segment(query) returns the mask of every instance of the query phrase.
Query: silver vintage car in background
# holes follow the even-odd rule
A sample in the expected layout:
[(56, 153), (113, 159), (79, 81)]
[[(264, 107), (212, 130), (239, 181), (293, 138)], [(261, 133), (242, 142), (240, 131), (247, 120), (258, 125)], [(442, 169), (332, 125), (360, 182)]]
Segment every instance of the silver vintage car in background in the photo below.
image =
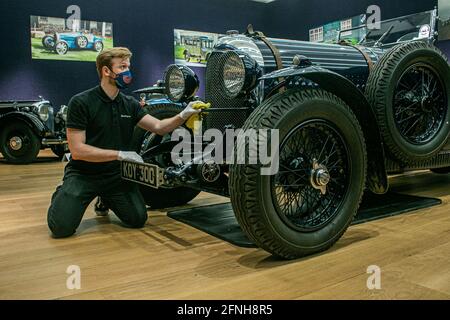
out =
[(41, 98), (38, 100), (22, 100), (0, 101), (0, 152), (7, 161), (12, 163), (25, 164), (33, 162), (36, 158), (40, 150), (49, 147), (60, 159), (68, 150), (65, 129), (65, 125), (67, 114), (67, 106), (62, 105), (59, 111), (55, 115), (51, 103), (47, 100)]

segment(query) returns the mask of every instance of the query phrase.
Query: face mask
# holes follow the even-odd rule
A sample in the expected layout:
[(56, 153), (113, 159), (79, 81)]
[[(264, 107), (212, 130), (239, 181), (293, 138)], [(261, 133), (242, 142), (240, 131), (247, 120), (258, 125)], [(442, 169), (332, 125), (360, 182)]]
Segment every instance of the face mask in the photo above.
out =
[[(128, 70), (118, 74), (115, 74), (116, 76), (114, 79), (117, 87), (120, 89), (124, 89), (128, 87), (131, 84), (132, 80), (132, 75), (131, 71)], [(114, 74), (114, 73), (112, 70), (110, 71)]]

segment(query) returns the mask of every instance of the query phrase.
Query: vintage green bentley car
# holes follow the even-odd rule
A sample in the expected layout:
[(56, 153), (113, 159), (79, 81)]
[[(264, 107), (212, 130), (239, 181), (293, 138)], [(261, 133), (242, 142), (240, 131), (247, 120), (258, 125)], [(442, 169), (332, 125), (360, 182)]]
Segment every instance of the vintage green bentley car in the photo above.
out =
[[(443, 174), (450, 171), (450, 68), (445, 55), (434, 45), (436, 12), (430, 11), (381, 22), (381, 30), (366, 30), (366, 36), (357, 46), (340, 41), (337, 45), (269, 38), (249, 27), (245, 34), (230, 34), (220, 39), (207, 61), (205, 101), (213, 104), (203, 121), (203, 130), (214, 129), (226, 136), (231, 129), (269, 129), (279, 131), (278, 172), (262, 176), (263, 163), (233, 163), (224, 155), (223, 161), (193, 161), (175, 162), (172, 156), (175, 141), (171, 141), (170, 135), (163, 137), (137, 130), (135, 137), (137, 149), (147, 162), (137, 171), (127, 170), (129, 164), (124, 163), (123, 177), (140, 183), (148, 204), (152, 207), (178, 205), (191, 201), (201, 190), (230, 197), (235, 215), (244, 232), (260, 247), (275, 255), (288, 259), (295, 258), (325, 250), (333, 245), (345, 232), (357, 212), (364, 192), (383, 194), (388, 190), (388, 174), (426, 168)], [(166, 71), (165, 84), (167, 95), (175, 102), (188, 102), (198, 86), (197, 76), (185, 66), (171, 65)], [(175, 105), (155, 105), (148, 108), (149, 113), (159, 118), (172, 117), (184, 107)], [(254, 148), (248, 139), (241, 143), (249, 149)], [(232, 140), (235, 150), (240, 146), (236, 140)]]

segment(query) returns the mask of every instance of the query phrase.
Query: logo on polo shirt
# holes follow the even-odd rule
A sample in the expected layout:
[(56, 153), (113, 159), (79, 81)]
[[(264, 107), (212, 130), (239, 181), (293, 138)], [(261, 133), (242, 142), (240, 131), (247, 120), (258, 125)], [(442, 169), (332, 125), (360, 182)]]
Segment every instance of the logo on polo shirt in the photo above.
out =
[(121, 118), (131, 118), (131, 116), (129, 115), (121, 115)]

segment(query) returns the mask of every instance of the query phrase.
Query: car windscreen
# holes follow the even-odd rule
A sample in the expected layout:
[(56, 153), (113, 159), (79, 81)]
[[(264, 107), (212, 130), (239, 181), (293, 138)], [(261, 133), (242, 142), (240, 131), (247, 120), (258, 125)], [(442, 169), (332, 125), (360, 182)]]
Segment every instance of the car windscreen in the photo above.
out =
[[(397, 43), (431, 37), (434, 31), (433, 10), (397, 18), (381, 21), (379, 29), (368, 29), (365, 24), (354, 29), (362, 29), (364, 35), (359, 44), (369, 47), (376, 46), (384, 46)], [(340, 37), (340, 39), (345, 39), (345, 37)]]

